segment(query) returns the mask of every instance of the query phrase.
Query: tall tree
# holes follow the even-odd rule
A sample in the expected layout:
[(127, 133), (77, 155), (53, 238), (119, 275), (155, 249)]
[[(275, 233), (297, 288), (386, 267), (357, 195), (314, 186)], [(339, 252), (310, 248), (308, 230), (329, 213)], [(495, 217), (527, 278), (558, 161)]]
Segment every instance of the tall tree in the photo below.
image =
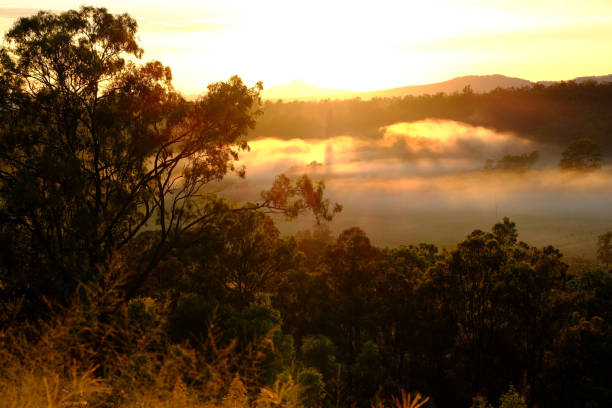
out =
[(595, 170), (601, 167), (601, 163), (603, 156), (602, 150), (599, 144), (588, 138), (581, 138), (571, 143), (562, 154), (562, 158), (559, 164), (562, 169), (567, 170), (579, 170), (584, 171), (591, 170)]
[[(13, 236), (3, 259), (15, 259), (9, 254), (26, 253), (26, 260), (1, 265), (0, 280), (9, 281), (15, 292), (32, 292), (31, 287), (38, 284), (47, 296), (62, 299), (80, 282), (93, 282), (110, 267), (116, 255), (142, 231), (156, 229), (141, 260), (125, 282), (126, 296), (132, 296), (169, 249), (187, 232), (224, 212), (241, 210), (219, 201), (205, 190), (206, 184), (221, 179), (229, 172), (245, 173), (234, 165), (241, 151), (249, 148), (243, 136), (255, 125), (262, 84), (249, 88), (236, 75), (228, 81), (208, 85), (208, 92), (194, 102), (188, 102), (173, 90), (171, 70), (159, 62), (137, 63), (143, 52), (136, 40), (137, 22), (127, 15), (111, 15), (103, 8), (84, 7), (59, 14), (44, 12), (19, 20), (6, 35), (6, 42), (0, 53), (0, 230), (5, 237)], [(322, 194), (323, 188), (303, 178), (296, 186), (286, 178), (280, 178), (262, 202), (247, 209), (266, 207), (294, 215), (308, 207), (328, 219), (332, 214)]]
[(597, 258), (601, 263), (605, 264), (607, 269), (612, 261), (612, 232), (609, 231), (604, 234), (598, 236), (597, 251)]
[(381, 251), (372, 245), (364, 231), (357, 227), (353, 227), (341, 232), (335, 244), (330, 246), (326, 255), (326, 264), (328, 269), (325, 273), (333, 301), (332, 317), (335, 321), (337, 334), (332, 340), (346, 351), (348, 360), (352, 362), (375, 325), (375, 317), (374, 296), (377, 279), (383, 264), (383, 259)]

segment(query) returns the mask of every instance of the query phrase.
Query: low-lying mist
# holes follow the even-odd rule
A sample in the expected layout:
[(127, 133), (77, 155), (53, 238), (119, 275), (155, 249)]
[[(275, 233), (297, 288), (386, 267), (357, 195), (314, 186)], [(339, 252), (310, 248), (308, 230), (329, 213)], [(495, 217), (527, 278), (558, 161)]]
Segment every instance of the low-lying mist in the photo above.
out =
[[(312, 178), (325, 180), (329, 199), (342, 203), (345, 209), (330, 225), (335, 232), (357, 225), (366, 231), (375, 244), (386, 246), (427, 242), (450, 247), (476, 228), (488, 230), (498, 220), (506, 215), (517, 223), (521, 239), (538, 246), (552, 244), (568, 256), (594, 259), (597, 236), (612, 228), (612, 215), (608, 209), (612, 199), (612, 169), (609, 165), (590, 173), (562, 172), (558, 166), (562, 149), (533, 143), (517, 135), (451, 121), (427, 120), (409, 123), (399, 123), (382, 129), (382, 137), (375, 140), (364, 140), (348, 135), (321, 140), (283, 139), (264, 138), (250, 142), (251, 150), (240, 157), (247, 170), (247, 180), (234, 179), (222, 187), (223, 195), (239, 200), (258, 200), (260, 190), (267, 188), (277, 174), (297, 175), (307, 172)], [(484, 171), (485, 160), (498, 160), (507, 155), (527, 154), (535, 150), (540, 151), (539, 159), (532, 168), (520, 172), (500, 171)], [(311, 225), (312, 219), (303, 219), (289, 223), (279, 220), (280, 229), (287, 234)]]

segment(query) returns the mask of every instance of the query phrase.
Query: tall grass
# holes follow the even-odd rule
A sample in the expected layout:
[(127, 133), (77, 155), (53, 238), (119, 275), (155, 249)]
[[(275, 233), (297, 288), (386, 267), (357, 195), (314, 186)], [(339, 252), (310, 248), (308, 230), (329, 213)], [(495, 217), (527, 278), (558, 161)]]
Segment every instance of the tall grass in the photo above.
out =
[(100, 298), (93, 304), (90, 296), (85, 296), (86, 302), (80, 298), (69, 308), (59, 308), (52, 318), (0, 331), (0, 408), (65, 408), (84, 407), (153, 408), (263, 407), (299, 407), (301, 389), (290, 377), (277, 381), (270, 387), (265, 387), (257, 381), (264, 349), (272, 343), (272, 334), (267, 335), (238, 352), (235, 341), (221, 343), (221, 334), (214, 324), (209, 325), (207, 336), (195, 345), (188, 343), (172, 344), (163, 331), (165, 321), (158, 309), (163, 306), (150, 299), (137, 299), (110, 312), (104, 299)]
[[(237, 345), (237, 341), (227, 340), (212, 318), (205, 336), (198, 341), (188, 341), (176, 345), (166, 333), (168, 306), (150, 298), (142, 298), (122, 303), (119, 288), (121, 281), (120, 274), (117, 279), (110, 279), (97, 286), (81, 286), (69, 307), (53, 306), (55, 311), (44, 319), (21, 323), (0, 331), (0, 408), (214, 408), (283, 408), (321, 407), (324, 393), (318, 382), (310, 390), (303, 379), (320, 380), (318, 372), (289, 364), (266, 384), (261, 379), (266, 360), (274, 350), (274, 332), (267, 333), (248, 344)], [(329, 380), (330, 406), (340, 407), (344, 398), (340, 370), (337, 379)], [(411, 401), (403, 392), (402, 401), (408, 399), (408, 404), (400, 405), (396, 399), (397, 408), (418, 408), (425, 402), (415, 405), (420, 396)]]
[[(393, 404), (389, 407), (394, 408), (421, 408), (428, 402), (430, 398), (428, 397), (423, 398), (420, 392), (413, 396), (402, 389), (401, 392), (401, 398), (395, 397), (397, 396), (392, 396)], [(386, 408), (383, 402), (379, 402), (372, 406), (375, 408)]]

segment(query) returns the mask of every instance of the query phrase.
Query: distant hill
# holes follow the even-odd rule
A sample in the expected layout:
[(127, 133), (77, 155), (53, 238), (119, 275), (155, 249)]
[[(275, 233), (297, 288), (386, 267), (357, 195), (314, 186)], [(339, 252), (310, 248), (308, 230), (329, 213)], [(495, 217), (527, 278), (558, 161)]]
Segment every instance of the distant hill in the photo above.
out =
[(480, 76), (474, 75), (458, 77), (442, 82), (432, 84), (408, 86), (364, 93), (367, 98), (378, 97), (390, 97), (411, 95), (415, 96), (429, 94), (461, 92), (466, 86), (470, 86), (474, 92), (481, 93), (485, 93), (497, 88), (507, 88), (528, 86), (532, 85), (532, 81), (495, 74), (497, 75), (488, 75)]
[(602, 83), (612, 82), (612, 74), (608, 74), (610, 75), (596, 76), (592, 76), (578, 77), (573, 80), (573, 81), (578, 82), (594, 81)]
[[(358, 97), (364, 99), (392, 97), (415, 96), (429, 94), (461, 92), (466, 86), (470, 86), (475, 93), (485, 93), (498, 88), (518, 88), (535, 84), (524, 79), (495, 74), (496, 75), (472, 75), (457, 77), (446, 81), (429, 84), (407, 86), (375, 91), (363, 92), (348, 90), (320, 88), (297, 79), (285, 84), (277, 85), (263, 90), (262, 99), (293, 101), (300, 100), (304, 101), (326, 99), (349, 99)], [(579, 83), (589, 81), (604, 82), (612, 82), (612, 74), (600, 76), (590, 76), (578, 77), (570, 80)], [(563, 81), (538, 81), (537, 84), (550, 85)], [(194, 100), (200, 95), (186, 95), (187, 99)]]
[(267, 99), (300, 100), (333, 99), (343, 99), (359, 97), (363, 99), (369, 99), (379, 97), (398, 97), (410, 95), (416, 96), (428, 94), (461, 92), (466, 86), (470, 86), (474, 92), (484, 93), (499, 87), (505, 88), (529, 86), (533, 83), (527, 80), (499, 75), (486, 75), (482, 76), (470, 75), (455, 78), (447, 81), (430, 84), (408, 86), (368, 92), (362, 92), (321, 88), (313, 86), (301, 80), (294, 80), (287, 84), (274, 86), (262, 92), (262, 98)]
[[(612, 74), (607, 75), (597, 76), (589, 76), (577, 77), (569, 81), (580, 83), (589, 81), (593, 81), (597, 82), (602, 83), (612, 82)], [(538, 84), (546, 85), (550, 85), (561, 82), (563, 81), (537, 81)]]

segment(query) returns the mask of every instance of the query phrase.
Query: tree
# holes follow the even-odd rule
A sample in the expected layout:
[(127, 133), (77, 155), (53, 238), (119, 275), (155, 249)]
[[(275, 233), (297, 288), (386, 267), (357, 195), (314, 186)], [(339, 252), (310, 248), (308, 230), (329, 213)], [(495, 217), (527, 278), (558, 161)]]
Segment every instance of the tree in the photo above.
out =
[(173, 288), (171, 299), (180, 297), (180, 293), (193, 293), (237, 307), (244, 307), (254, 300), (258, 293), (275, 293), (285, 271), (290, 268), (294, 251), (280, 237), (280, 233), (271, 217), (259, 211), (243, 211), (245, 212), (230, 213), (221, 218), (206, 231), (197, 231), (197, 235), (206, 239), (195, 241), (189, 236), (172, 251), (172, 255), (157, 268), (150, 276), (151, 295), (159, 296)]
[(506, 155), (501, 159), (496, 162), (493, 160), (487, 160), (485, 163), (484, 169), (488, 171), (495, 170), (509, 171), (520, 172), (524, 172), (532, 168), (539, 158), (539, 151), (533, 151), (529, 154), (511, 155)]
[(588, 138), (581, 138), (571, 143), (562, 154), (562, 158), (559, 164), (562, 169), (567, 170), (579, 170), (584, 171), (595, 170), (601, 167), (601, 163), (603, 155), (601, 147), (594, 141)]
[(339, 207), (329, 210), (329, 203), (323, 199), (323, 188), (302, 177), (295, 186), (286, 176), (279, 178), (260, 204), (238, 208), (220, 200), (205, 190), (206, 185), (233, 171), (244, 176), (244, 170), (235, 166), (240, 152), (249, 148), (243, 136), (254, 127), (260, 100), (261, 82), (249, 89), (238, 76), (208, 86), (208, 92), (192, 103), (173, 90), (171, 70), (158, 62), (137, 63), (143, 52), (136, 40), (137, 22), (127, 15), (111, 15), (103, 8), (83, 7), (59, 14), (40, 12), (34, 16), (20, 19), (7, 34), (5, 44), (0, 52), (0, 236), (9, 243), (0, 266), (0, 287), (10, 289), (9, 297), (44, 295), (52, 299), (66, 299), (78, 284), (98, 281), (128, 244), (144, 230), (154, 230), (138, 264), (123, 284), (126, 299), (133, 296), (165, 254), (188, 232), (224, 213), (266, 208), (293, 216), (308, 208), (313, 209), (317, 217), (330, 218)]
[(503, 248), (493, 235), (476, 229), (451, 252), (445, 261), (435, 265), (430, 271), (433, 281), (440, 289), (446, 312), (452, 315), (456, 323), (455, 345), (458, 356), (456, 370), (466, 369), (466, 378), (471, 381), (471, 395), (477, 395), (488, 381), (489, 357), (496, 338), (498, 328), (502, 326), (500, 310), (496, 305), (497, 288), (496, 280), (508, 260)]
[(612, 232), (609, 231), (604, 234), (598, 236), (597, 252), (597, 259), (601, 262), (606, 265), (606, 269), (612, 261)]
[(336, 356), (337, 352), (336, 347), (330, 339), (320, 333), (319, 335), (313, 336), (307, 336), (303, 338), (300, 350), (302, 360), (306, 366), (314, 368), (323, 375), (326, 381), (327, 381), (337, 374), (338, 368), (338, 363), (336, 360)]
[(492, 231), (498, 241), (502, 245), (507, 246), (511, 246), (517, 243), (518, 235), (516, 228), (516, 224), (509, 219), (508, 217), (504, 217), (502, 222), (497, 223), (493, 226)]
[(346, 355), (347, 359), (351, 362), (356, 357), (363, 343), (376, 325), (376, 305), (374, 297), (376, 289), (376, 281), (380, 274), (383, 264), (382, 252), (372, 245), (365, 232), (356, 226), (341, 232), (335, 244), (330, 246), (326, 255), (326, 263), (327, 269), (324, 274), (329, 288), (332, 301), (332, 308), (330, 312), (330, 318), (334, 319), (336, 334), (332, 339)]
[(522, 384), (521, 390), (537, 401), (546, 399), (545, 389), (546, 384), (541, 375), (550, 357), (556, 334), (566, 319), (568, 303), (564, 293), (567, 265), (563, 263), (561, 253), (552, 247), (536, 248), (519, 241), (515, 223), (505, 217), (503, 221), (494, 225), (490, 234), (477, 229), (448, 254), (447, 258), (435, 264), (428, 272), (430, 279), (428, 292), (439, 310), (438, 320), (455, 325), (454, 343), (442, 352), (452, 358), (451, 369), (456, 377), (469, 382), (463, 383), (464, 400), (474, 395), (483, 394), (489, 398), (498, 396), (509, 381)]

